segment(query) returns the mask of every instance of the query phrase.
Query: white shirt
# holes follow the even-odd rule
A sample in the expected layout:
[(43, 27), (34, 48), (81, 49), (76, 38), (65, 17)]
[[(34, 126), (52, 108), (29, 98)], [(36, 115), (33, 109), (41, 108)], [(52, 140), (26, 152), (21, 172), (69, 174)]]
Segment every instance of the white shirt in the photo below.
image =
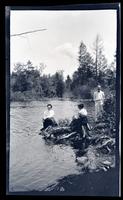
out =
[(82, 108), (79, 112), (79, 114), (83, 116), (87, 116), (87, 110), (84, 108)]
[(99, 101), (103, 103), (104, 101), (105, 95), (103, 91), (98, 91), (100, 92), (96, 91), (94, 93), (94, 99), (95, 103), (97, 101)]
[(48, 110), (44, 111), (44, 115), (43, 119), (50, 118), (52, 118), (54, 116), (54, 112), (51, 108), (51, 110)]

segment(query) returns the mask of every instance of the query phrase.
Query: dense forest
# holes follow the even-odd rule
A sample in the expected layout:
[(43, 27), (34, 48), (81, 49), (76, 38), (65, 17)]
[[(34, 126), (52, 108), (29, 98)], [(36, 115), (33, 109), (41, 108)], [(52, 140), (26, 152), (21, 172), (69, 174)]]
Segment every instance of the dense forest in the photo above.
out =
[(105, 93), (110, 94), (115, 94), (116, 65), (116, 55), (114, 55), (114, 59), (110, 65), (108, 63), (106, 58), (104, 54), (103, 42), (99, 35), (97, 35), (95, 40), (93, 44), (93, 56), (89, 53), (86, 46), (82, 40), (79, 47), (78, 56), (78, 62), (79, 64), (76, 70), (72, 75), (72, 77), (68, 76), (64, 79), (64, 72), (61, 70), (52, 75), (47, 75), (43, 73), (44, 68), (45, 64), (41, 64), (38, 66), (34, 66), (32, 62), (29, 60), (25, 64), (20, 62), (15, 64), (13, 72), (12, 72), (10, 80), (11, 80), (10, 85), (11, 86), (10, 99), (12, 101), (20, 101), (35, 100), (39, 100), (43, 98), (73, 98), (92, 99), (94, 90), (98, 83), (100, 84), (105, 92)]

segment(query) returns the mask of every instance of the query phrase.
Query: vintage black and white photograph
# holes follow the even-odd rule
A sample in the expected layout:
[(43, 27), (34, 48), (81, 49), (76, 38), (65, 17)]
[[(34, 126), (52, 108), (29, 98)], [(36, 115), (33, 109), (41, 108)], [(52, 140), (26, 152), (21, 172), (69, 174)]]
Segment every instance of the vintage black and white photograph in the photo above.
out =
[(57, 195), (82, 196), (119, 196), (119, 174), (116, 169), (116, 165), (119, 161), (119, 142), (120, 134), (117, 130), (116, 106), (117, 50), (117, 9), (98, 9), (60, 10), (45, 9), (33, 10), (24, 8), (23, 10), (10, 9), (10, 122), (9, 145), (8, 187), (8, 193), (15, 194)]

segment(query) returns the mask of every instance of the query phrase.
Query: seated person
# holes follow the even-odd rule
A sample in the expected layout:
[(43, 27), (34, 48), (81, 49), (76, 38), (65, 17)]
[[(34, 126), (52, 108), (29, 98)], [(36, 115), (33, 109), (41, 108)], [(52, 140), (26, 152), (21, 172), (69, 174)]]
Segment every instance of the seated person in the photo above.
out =
[(84, 104), (80, 104), (78, 105), (79, 113), (78, 111), (78, 116), (81, 120), (82, 121), (82, 125), (84, 125), (88, 123), (87, 115), (87, 111), (84, 107)]
[[(82, 127), (83, 125), (86, 129), (86, 132), (89, 136), (88, 132), (90, 129), (88, 122), (87, 115), (87, 111), (84, 107), (84, 104), (80, 104), (78, 105), (79, 111), (77, 115), (78, 116), (74, 116), (72, 121), (70, 125), (73, 131), (76, 131), (80, 133), (82, 132)], [(85, 129), (83, 129), (84, 134), (83, 134), (85, 137)]]
[(47, 105), (47, 109), (48, 110), (44, 111), (43, 122), (43, 128), (40, 130), (43, 130), (47, 128), (49, 126), (57, 126), (57, 124), (54, 118), (54, 113), (55, 115), (53, 108), (52, 110), (52, 105), (50, 104)]

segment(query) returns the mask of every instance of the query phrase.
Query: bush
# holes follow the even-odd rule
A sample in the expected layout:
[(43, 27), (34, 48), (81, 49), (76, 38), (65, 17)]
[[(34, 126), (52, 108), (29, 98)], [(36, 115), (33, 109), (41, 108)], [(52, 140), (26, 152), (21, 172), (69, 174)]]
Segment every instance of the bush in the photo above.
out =
[(78, 86), (77, 86), (73, 89), (73, 93), (75, 97), (81, 98), (84, 99), (88, 99), (92, 98), (91, 90), (89, 86), (85, 85), (81, 85), (83, 86), (80, 85)]
[(18, 91), (16, 92), (11, 92), (10, 95), (10, 101), (27, 101), (34, 100), (38, 97), (35, 95), (31, 93), (33, 92), (29, 91), (26, 91), (22, 92)]
[(11, 92), (10, 95), (10, 100), (13, 101), (25, 101), (25, 97), (23, 93), (19, 91), (20, 92), (13, 92), (15, 93)]
[(102, 122), (106, 123), (109, 127), (110, 129), (110, 133), (113, 137), (115, 135), (116, 127), (116, 105), (115, 96), (113, 95), (109, 95), (107, 99), (105, 100), (103, 108), (104, 109), (102, 115)]

